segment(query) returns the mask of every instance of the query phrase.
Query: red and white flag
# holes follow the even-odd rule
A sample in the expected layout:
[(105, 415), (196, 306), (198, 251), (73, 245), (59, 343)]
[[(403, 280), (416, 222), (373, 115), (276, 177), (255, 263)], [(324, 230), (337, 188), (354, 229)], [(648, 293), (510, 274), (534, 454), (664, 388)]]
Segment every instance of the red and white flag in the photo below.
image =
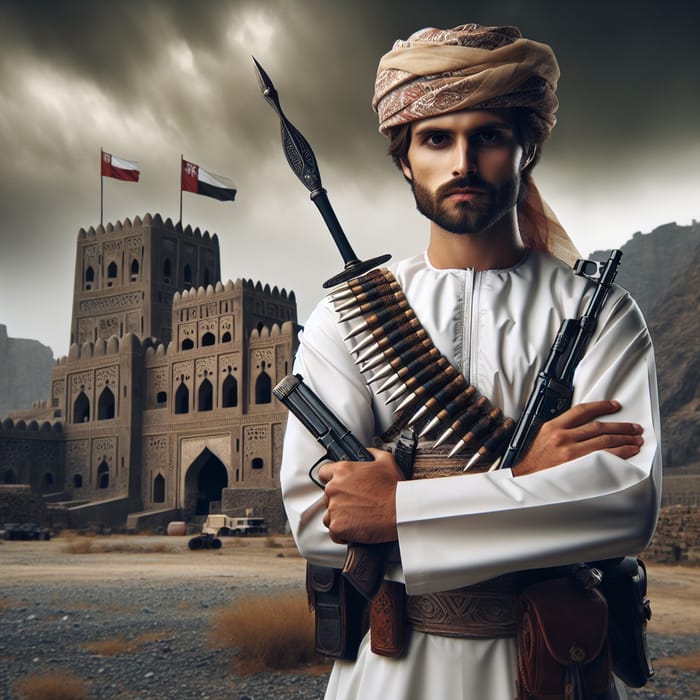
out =
[(221, 201), (234, 201), (237, 190), (233, 182), (228, 178), (208, 172), (203, 169), (199, 166), (186, 160), (182, 159), (181, 166), (181, 190), (211, 197)]
[(131, 181), (135, 182), (139, 180), (140, 170), (138, 162), (131, 161), (116, 157), (109, 153), (103, 151), (101, 162), (101, 175), (104, 176), (126, 181)]

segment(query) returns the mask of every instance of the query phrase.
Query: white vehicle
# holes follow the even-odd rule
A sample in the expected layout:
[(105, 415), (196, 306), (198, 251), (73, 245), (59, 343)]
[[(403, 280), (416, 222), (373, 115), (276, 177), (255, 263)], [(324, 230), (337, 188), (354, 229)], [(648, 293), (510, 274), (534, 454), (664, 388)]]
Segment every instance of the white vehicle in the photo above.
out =
[(233, 536), (266, 535), (269, 530), (263, 517), (233, 517), (222, 514), (216, 514), (208, 516), (202, 528), (202, 534), (210, 534), (216, 537)]

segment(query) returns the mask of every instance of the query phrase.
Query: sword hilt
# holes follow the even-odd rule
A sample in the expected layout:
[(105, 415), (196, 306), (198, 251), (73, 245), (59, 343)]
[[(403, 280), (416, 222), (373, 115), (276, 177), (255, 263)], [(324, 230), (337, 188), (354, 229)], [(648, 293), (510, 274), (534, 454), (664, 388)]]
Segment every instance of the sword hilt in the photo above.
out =
[(272, 106), (280, 119), (284, 152), (290, 167), (304, 185), (311, 193), (311, 199), (319, 210), (344, 261), (344, 270), (323, 283), (323, 288), (329, 288), (359, 276), (390, 259), (391, 255), (387, 254), (363, 261), (357, 257), (336, 216), (326, 192), (322, 185), (318, 165), (311, 146), (299, 131), (286, 117), (281, 107), (277, 91), (269, 77), (257, 60), (253, 57), (262, 93), (267, 102)]

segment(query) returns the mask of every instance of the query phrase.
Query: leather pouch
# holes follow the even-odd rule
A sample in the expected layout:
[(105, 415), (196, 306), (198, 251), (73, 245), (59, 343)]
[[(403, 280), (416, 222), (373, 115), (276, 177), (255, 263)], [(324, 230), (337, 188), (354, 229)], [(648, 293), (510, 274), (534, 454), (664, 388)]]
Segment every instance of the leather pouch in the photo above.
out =
[(405, 651), (408, 632), (408, 625), (406, 611), (406, 597), (405, 586), (401, 583), (384, 579), (378, 593), (372, 602), (370, 612), (371, 648), (372, 652), (379, 655), (395, 658), (402, 656)]
[(605, 697), (612, 682), (611, 658), (607, 638), (608, 609), (605, 599), (597, 589), (585, 590), (570, 577), (545, 580), (528, 586), (519, 595), (517, 609), (517, 638), (519, 661), (519, 700), (592, 700), (598, 697)]
[(315, 650), (317, 654), (330, 658), (352, 660), (356, 658), (360, 642), (367, 629), (366, 601), (345, 578), (339, 569), (307, 564), (306, 575), (306, 585), (310, 605), (315, 613)]
[(613, 662), (613, 671), (628, 687), (638, 688), (643, 687), (654, 674), (648, 650), (646, 630), (648, 621), (651, 617), (651, 608), (647, 595), (647, 584), (646, 569), (642, 560), (632, 557), (625, 557), (619, 560), (608, 561), (594, 565), (601, 568), (603, 575), (601, 589), (609, 608), (609, 638)]

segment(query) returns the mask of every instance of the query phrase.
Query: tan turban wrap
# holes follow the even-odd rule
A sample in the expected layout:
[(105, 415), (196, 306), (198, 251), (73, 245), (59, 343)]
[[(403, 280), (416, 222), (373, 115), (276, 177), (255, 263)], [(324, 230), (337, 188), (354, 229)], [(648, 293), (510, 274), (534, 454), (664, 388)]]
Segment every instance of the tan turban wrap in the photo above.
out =
[[(372, 106), (379, 115), (379, 131), (387, 135), (392, 127), (464, 109), (496, 109), (522, 107), (529, 109), (540, 121), (546, 135), (556, 124), (555, 114), (558, 104), (555, 92), (559, 76), (557, 61), (550, 47), (524, 38), (516, 27), (486, 27), (476, 24), (467, 24), (448, 30), (429, 28), (414, 33), (408, 40), (395, 42), (393, 49), (381, 58), (378, 69)], [(529, 183), (526, 198), (517, 208), (523, 239), (527, 247), (547, 250), (571, 265), (580, 255), (551, 210), (542, 199), (533, 183)]]

